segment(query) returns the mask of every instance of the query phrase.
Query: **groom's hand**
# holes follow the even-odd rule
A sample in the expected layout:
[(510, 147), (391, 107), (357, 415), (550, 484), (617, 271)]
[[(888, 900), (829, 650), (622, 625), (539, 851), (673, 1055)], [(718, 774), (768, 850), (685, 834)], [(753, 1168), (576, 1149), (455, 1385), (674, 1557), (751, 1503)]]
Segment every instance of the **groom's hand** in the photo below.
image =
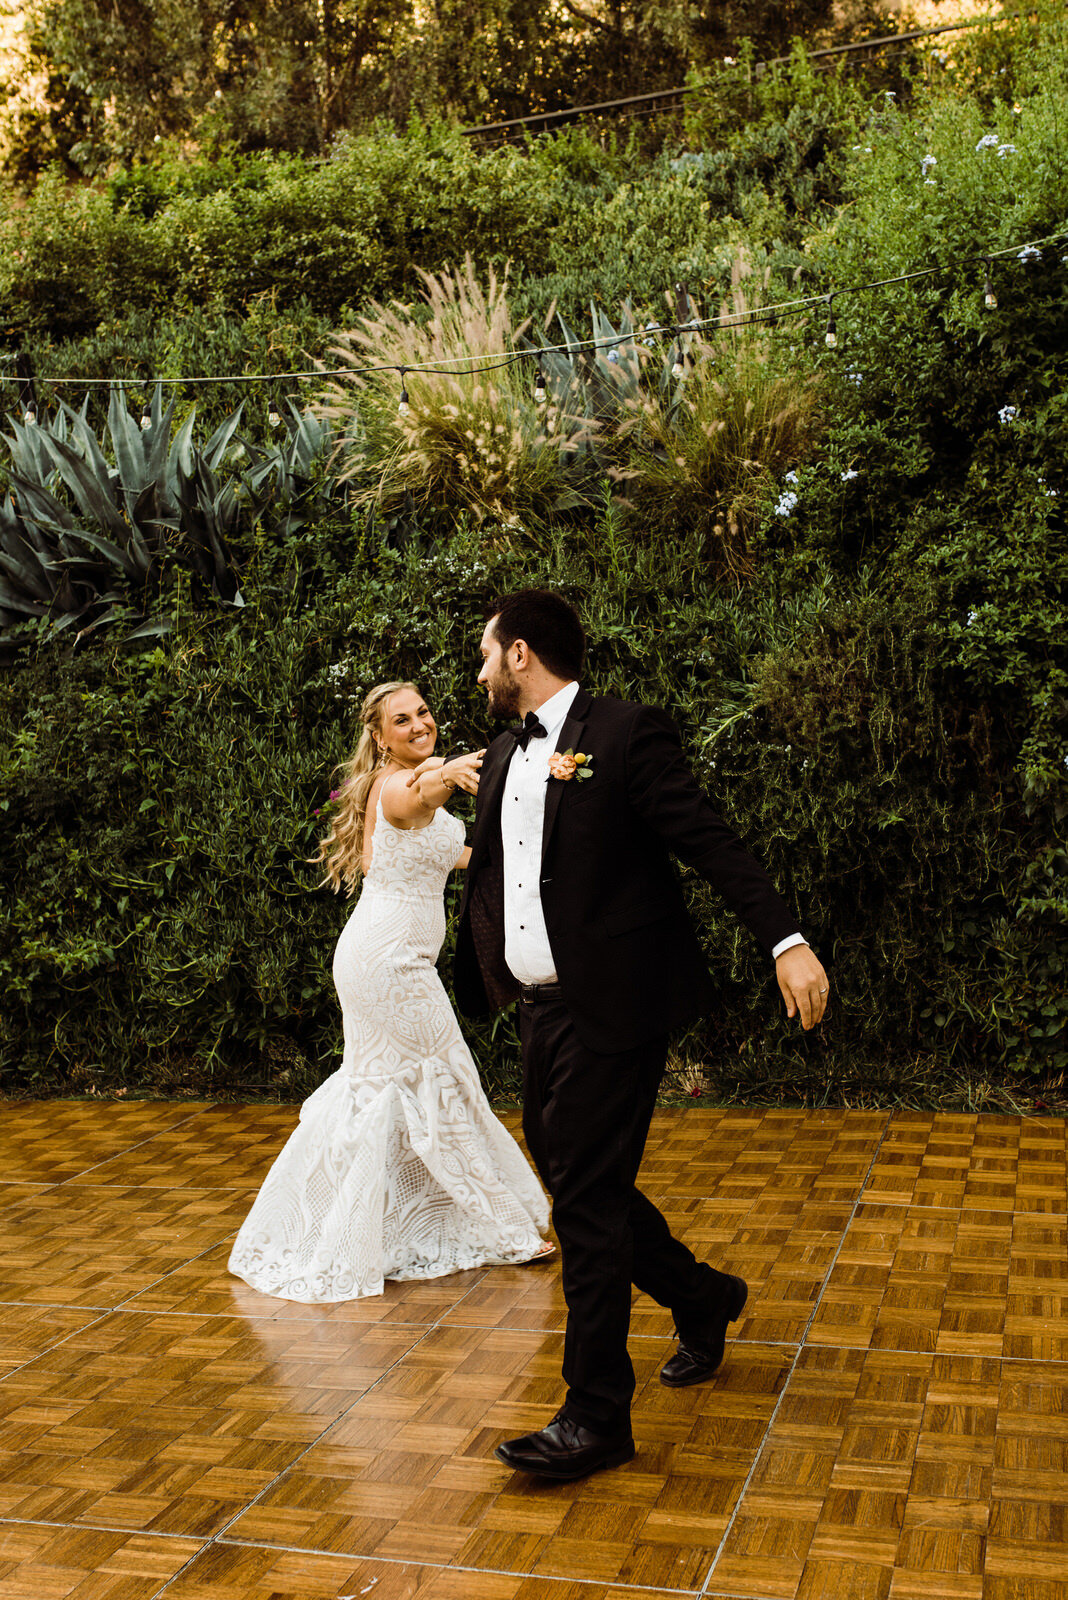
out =
[(796, 945), (781, 953), (776, 962), (776, 976), (785, 1001), (788, 1017), (792, 1018), (799, 1013), (803, 1028), (807, 1031), (820, 1022), (826, 1010), (829, 982), (826, 972), (810, 947), (806, 945)]

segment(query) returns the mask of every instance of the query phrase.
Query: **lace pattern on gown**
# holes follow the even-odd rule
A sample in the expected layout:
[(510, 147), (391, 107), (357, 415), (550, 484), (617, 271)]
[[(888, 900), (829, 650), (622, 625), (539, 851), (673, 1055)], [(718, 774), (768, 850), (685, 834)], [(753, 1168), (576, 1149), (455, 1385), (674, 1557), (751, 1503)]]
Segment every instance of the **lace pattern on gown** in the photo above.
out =
[(445, 934), (443, 890), (464, 845), (464, 825), (440, 808), (422, 829), (396, 829), (385, 817), (379, 799), (370, 865), (360, 897), (335, 949), (333, 973), (343, 1015), (344, 1053), (340, 1068), (304, 1102), (297, 1127), (273, 1166), (235, 1242), (229, 1270), (263, 1293), (303, 1302), (334, 1302), (382, 1292), (384, 1279), (430, 1278), (476, 1266), (528, 1259), (537, 1249), (549, 1215), (545, 1197), (522, 1152), (492, 1112), (435, 965)]

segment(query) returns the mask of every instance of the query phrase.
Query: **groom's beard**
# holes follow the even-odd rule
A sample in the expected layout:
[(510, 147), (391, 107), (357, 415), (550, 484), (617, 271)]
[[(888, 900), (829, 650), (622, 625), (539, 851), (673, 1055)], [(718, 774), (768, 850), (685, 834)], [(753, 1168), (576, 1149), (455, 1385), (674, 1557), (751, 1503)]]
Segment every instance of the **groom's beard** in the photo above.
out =
[(519, 682), (507, 667), (502, 667), (495, 677), (487, 681), (489, 714), (496, 719), (501, 720), (513, 721), (519, 718), (521, 693)]

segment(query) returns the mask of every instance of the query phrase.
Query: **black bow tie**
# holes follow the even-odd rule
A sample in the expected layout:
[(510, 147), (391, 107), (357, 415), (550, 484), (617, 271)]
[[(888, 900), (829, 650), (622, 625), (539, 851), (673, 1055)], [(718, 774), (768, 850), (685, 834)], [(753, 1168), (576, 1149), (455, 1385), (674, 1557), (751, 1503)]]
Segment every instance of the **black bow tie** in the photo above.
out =
[(515, 740), (517, 746), (525, 751), (529, 742), (533, 738), (542, 738), (547, 737), (547, 731), (534, 712), (528, 712), (522, 724), (507, 730)]

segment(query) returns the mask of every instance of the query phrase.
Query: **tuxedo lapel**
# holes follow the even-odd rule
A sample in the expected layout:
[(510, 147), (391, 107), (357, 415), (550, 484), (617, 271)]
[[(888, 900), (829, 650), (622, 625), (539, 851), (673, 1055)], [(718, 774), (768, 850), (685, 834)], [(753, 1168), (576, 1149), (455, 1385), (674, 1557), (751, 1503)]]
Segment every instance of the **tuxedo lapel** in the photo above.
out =
[[(558, 753), (575, 748), (579, 741), (592, 701), (591, 695), (580, 689), (573, 702), (563, 725), (555, 748)], [(558, 811), (566, 785), (564, 781), (548, 778), (542, 837), (542, 861), (543, 867), (547, 855)]]

